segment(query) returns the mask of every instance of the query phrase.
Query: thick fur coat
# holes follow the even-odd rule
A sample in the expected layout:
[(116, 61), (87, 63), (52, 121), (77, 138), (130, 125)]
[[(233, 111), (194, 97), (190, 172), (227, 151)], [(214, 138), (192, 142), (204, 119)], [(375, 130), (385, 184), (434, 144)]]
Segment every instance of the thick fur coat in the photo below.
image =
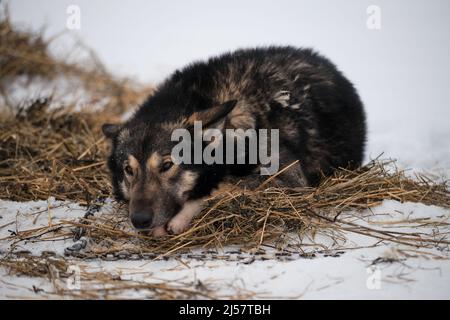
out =
[[(104, 125), (103, 132), (112, 140), (112, 151), (108, 162), (115, 194), (118, 199), (130, 201), (130, 213), (133, 224), (141, 229), (169, 228), (172, 221), (185, 211), (196, 211), (201, 207), (198, 203), (223, 181), (242, 180), (244, 185), (255, 186), (267, 177), (259, 176), (258, 164), (229, 165), (225, 164), (173, 164), (168, 157), (175, 143), (171, 139), (171, 133), (177, 128), (190, 126), (194, 120), (202, 120), (207, 127), (251, 129), (279, 129), (279, 153), (280, 169), (297, 160), (297, 164), (278, 177), (276, 182), (282, 186), (301, 186), (317, 184), (322, 176), (331, 174), (337, 167), (358, 167), (363, 160), (366, 135), (366, 123), (363, 105), (353, 85), (329, 60), (310, 49), (299, 49), (291, 47), (267, 47), (252, 49), (244, 49), (214, 57), (204, 62), (197, 62), (173, 73), (137, 111), (127, 122), (119, 125)], [(176, 230), (169, 230), (176, 234), (185, 229), (186, 225)], [(196, 209), (187, 210), (187, 205)]]

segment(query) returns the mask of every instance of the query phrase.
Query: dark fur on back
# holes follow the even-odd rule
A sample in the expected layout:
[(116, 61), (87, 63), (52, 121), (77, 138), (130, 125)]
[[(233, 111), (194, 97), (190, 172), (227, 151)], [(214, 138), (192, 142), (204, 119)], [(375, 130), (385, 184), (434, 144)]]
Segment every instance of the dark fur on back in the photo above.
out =
[[(170, 141), (171, 130), (195, 112), (205, 110), (230, 100), (238, 100), (237, 106), (227, 118), (226, 126), (231, 128), (280, 129), (280, 168), (298, 159), (298, 185), (315, 185), (322, 175), (329, 175), (335, 168), (359, 166), (363, 159), (366, 134), (365, 116), (362, 103), (354, 87), (329, 60), (309, 49), (299, 49), (291, 47), (268, 47), (239, 50), (212, 58), (205, 62), (194, 63), (172, 74), (120, 129), (113, 137), (113, 150), (108, 162), (116, 195), (120, 200), (124, 198), (119, 185), (124, 178), (122, 165), (129, 153), (144, 163), (154, 150), (162, 153), (169, 152), (175, 143)], [(189, 195), (190, 199), (200, 198), (206, 195), (229, 175), (242, 176), (253, 174), (254, 166), (204, 165), (183, 165), (185, 169), (195, 171), (199, 175)], [(296, 185), (296, 180), (290, 180), (287, 185)]]

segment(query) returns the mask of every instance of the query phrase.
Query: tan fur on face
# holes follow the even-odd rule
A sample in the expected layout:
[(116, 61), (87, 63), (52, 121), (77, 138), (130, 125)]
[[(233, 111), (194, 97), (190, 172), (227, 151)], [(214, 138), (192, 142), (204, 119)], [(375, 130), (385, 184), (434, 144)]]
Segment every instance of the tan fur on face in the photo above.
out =
[(125, 199), (129, 200), (130, 199), (130, 195), (129, 186), (127, 184), (125, 179), (120, 183), (120, 187)]
[(121, 183), (120, 181), (119, 187), (125, 199), (130, 200), (131, 186), (133, 182), (137, 176), (139, 171), (139, 164), (137, 160), (134, 156), (130, 155), (129, 155), (127, 160), (125, 161), (123, 165), (123, 169), (127, 166), (129, 165), (132, 169), (133, 173), (133, 176), (129, 176), (128, 174), (124, 173), (124, 178)]
[(184, 171), (182, 175), (180, 180), (179, 187), (178, 196), (182, 197), (184, 193), (191, 190), (194, 186), (198, 177), (198, 174), (192, 171)]
[(163, 160), (161, 156), (158, 152), (155, 152), (151, 154), (146, 163), (147, 170), (150, 172), (157, 172), (160, 170), (158, 170)]
[(134, 172), (137, 172), (139, 168), (139, 163), (137, 159), (132, 155), (129, 155), (128, 158), (128, 165), (130, 165)]
[[(176, 175), (179, 169), (179, 166), (175, 164), (173, 164), (171, 168), (162, 174), (161, 177), (163, 181), (166, 181)], [(163, 155), (162, 161), (161, 163), (163, 164), (168, 161), (173, 162), (172, 160), (172, 156), (169, 154), (164, 156)]]
[(168, 155), (164, 155), (162, 158), (162, 162), (164, 163), (166, 161), (172, 161), (172, 157), (171, 154), (166, 154)]
[(140, 169), (139, 164), (137, 160), (134, 156), (130, 155), (129, 155), (127, 160), (123, 163), (124, 167), (129, 166), (132, 168), (133, 174), (132, 176), (128, 175), (129, 174), (124, 173), (125, 178), (121, 185), (122, 190), (125, 190), (124, 195), (126, 192), (129, 196), (130, 190), (130, 186), (134, 180), (138, 177)]
[[(142, 168), (140, 164), (134, 156), (129, 156), (126, 165), (130, 165), (135, 173), (133, 171), (133, 176), (126, 179), (120, 184), (124, 196), (130, 200), (130, 212), (135, 212), (137, 207), (142, 207), (147, 208), (153, 212), (153, 226), (160, 226), (154, 230), (158, 234), (163, 235), (164, 226), (167, 225), (167, 220), (170, 216), (166, 212), (166, 206), (169, 206), (173, 203), (167, 203), (172, 196), (174, 201), (180, 201), (182, 204), (187, 199), (188, 193), (195, 185), (197, 174), (191, 171), (186, 171), (180, 172), (181, 168), (180, 166), (173, 164), (169, 170), (161, 171), (162, 166), (165, 161), (171, 161), (171, 154), (163, 155), (155, 151), (150, 155), (145, 163), (145, 168)], [(188, 214), (186, 214), (185, 220), (177, 222), (174, 226), (174, 232), (184, 229), (184, 225), (189, 224)]]
[(167, 161), (172, 161), (172, 158), (170, 154), (162, 156), (157, 152), (154, 152), (147, 161), (146, 165), (148, 172), (152, 174), (157, 177), (159, 178), (157, 179), (163, 182), (166, 181), (177, 173), (178, 166), (174, 164), (169, 170), (163, 173), (160, 173), (160, 169), (163, 164)]

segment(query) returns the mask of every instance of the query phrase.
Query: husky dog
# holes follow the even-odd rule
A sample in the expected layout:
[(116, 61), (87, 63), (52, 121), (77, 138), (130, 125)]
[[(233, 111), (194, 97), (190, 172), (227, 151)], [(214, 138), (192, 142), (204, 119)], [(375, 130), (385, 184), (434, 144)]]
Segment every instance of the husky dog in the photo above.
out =
[(193, 217), (201, 211), (203, 199), (223, 182), (240, 180), (244, 186), (254, 187), (268, 177), (259, 175), (258, 164), (224, 164), (220, 163), (204, 164), (174, 163), (171, 152), (177, 142), (171, 139), (173, 131), (182, 127), (191, 131), (194, 121), (201, 121), (205, 128), (230, 129), (279, 129), (279, 145), (278, 156), (280, 168), (296, 163), (274, 179), (278, 185), (290, 187), (316, 185), (322, 177), (330, 174), (338, 167), (352, 168), (360, 165), (363, 159), (366, 131), (365, 115), (362, 103), (352, 83), (327, 59), (310, 49), (299, 49), (292, 47), (267, 47), (239, 50), (214, 57), (204, 62), (197, 62), (175, 72), (165, 80), (129, 120), (122, 124), (104, 124), (102, 128), (104, 134), (112, 143), (112, 150), (108, 160), (116, 199), (129, 202), (130, 219), (136, 229), (151, 232), (156, 236), (181, 233), (185, 231)]

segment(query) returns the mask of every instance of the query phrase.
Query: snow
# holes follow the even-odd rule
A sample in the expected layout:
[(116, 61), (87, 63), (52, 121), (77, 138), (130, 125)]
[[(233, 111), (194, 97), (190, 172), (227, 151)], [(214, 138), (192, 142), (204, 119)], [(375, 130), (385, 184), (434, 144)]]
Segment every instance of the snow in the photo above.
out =
[[(450, 177), (450, 101), (448, 80), (450, 45), (447, 40), (450, 20), (446, 17), (450, 4), (447, 0), (419, 1), (376, 1), (382, 12), (382, 29), (374, 32), (366, 28), (366, 7), (372, 3), (356, 0), (338, 4), (333, 1), (282, 1), (278, 2), (258, 1), (212, 3), (208, 1), (132, 1), (125, 5), (117, 0), (112, 0), (107, 3), (82, 0), (33, 2), (17, 0), (9, 2), (13, 21), (37, 29), (46, 21), (48, 36), (65, 29), (66, 8), (70, 4), (78, 4), (82, 11), (82, 29), (70, 32), (92, 47), (106, 64), (117, 73), (135, 77), (144, 81), (158, 82), (170, 72), (186, 63), (238, 47), (266, 44), (288, 44), (314, 47), (332, 59), (356, 85), (366, 106), (369, 131), (366, 160), (384, 153), (384, 157), (396, 158), (400, 167), (413, 172), (425, 172), (438, 178)], [(201, 260), (187, 258), (151, 261), (73, 261), (93, 269), (120, 272), (125, 276), (140, 281), (179, 281), (210, 283), (219, 295), (241, 292), (254, 292), (257, 298), (345, 299), (450, 299), (450, 259), (448, 247), (414, 248), (392, 243), (379, 243), (374, 239), (347, 231), (344, 235), (347, 241), (331, 247), (329, 239), (321, 239), (334, 255), (319, 253), (312, 259), (298, 257), (293, 260), (272, 259), (245, 264), (241, 261)], [(29, 250), (35, 255), (47, 249), (62, 254), (65, 248), (73, 244), (71, 239), (56, 241), (11, 243), (7, 238), (13, 231), (48, 225), (50, 215), (53, 225), (61, 219), (74, 220), (85, 213), (79, 204), (50, 200), (22, 203), (0, 200), (0, 252), (6, 253), (13, 247), (17, 250)], [(357, 221), (376, 228), (408, 232), (415, 230), (429, 234), (450, 231), (442, 227), (414, 224), (411, 219), (425, 218), (446, 221), (450, 218), (450, 210), (421, 204), (385, 201), (382, 205), (362, 214)], [(49, 280), (8, 275), (6, 269), (0, 268), (0, 298), (44, 298), (53, 290)], [(64, 42), (59, 42), (54, 51), (64, 50)], [(33, 292), (33, 285), (46, 291), (37, 293)], [(134, 292), (133, 298), (145, 297)], [(408, 223), (396, 223), (406, 219)]]
[[(253, 298), (350, 299), (450, 299), (450, 258), (447, 245), (419, 249), (391, 243), (380, 244), (377, 239), (345, 231), (345, 241), (332, 245), (324, 238), (315, 242), (323, 245), (329, 249), (320, 251), (317, 246), (305, 247), (304, 251), (316, 253), (314, 258), (275, 258), (275, 251), (268, 250), (265, 256), (268, 260), (227, 261), (189, 258), (185, 255), (170, 259), (132, 261), (128, 260), (109, 261), (99, 260), (88, 261), (72, 260), (73, 265), (82, 265), (86, 268), (121, 274), (123, 279), (131, 279), (142, 282), (173, 282), (194, 283), (198, 281), (215, 287), (215, 294), (220, 297), (246, 292), (254, 294)], [(41, 242), (25, 241), (15, 243), (6, 239), (13, 231), (48, 226), (50, 216), (54, 226), (62, 219), (71, 220), (84, 216), (84, 209), (76, 204), (54, 200), (19, 203), (1, 200), (0, 205), (1, 226), (0, 233), (0, 252), (6, 253), (13, 248), (17, 251), (27, 250), (36, 255), (49, 250), (63, 255), (64, 249), (73, 245), (73, 239)], [(416, 203), (401, 203), (391, 200), (358, 215), (356, 220), (374, 228), (403, 232), (419, 232), (426, 234), (449, 233), (450, 227), (438, 228), (433, 224), (416, 228), (424, 221), (449, 221), (450, 210)], [(52, 291), (51, 283), (47, 280), (8, 275), (3, 269), (0, 284), (0, 298), (32, 297), (37, 298)], [(33, 293), (33, 286), (47, 291)], [(225, 254), (236, 248), (224, 248)], [(143, 297), (134, 293), (135, 298)], [(47, 209), (50, 205), (50, 215)]]

